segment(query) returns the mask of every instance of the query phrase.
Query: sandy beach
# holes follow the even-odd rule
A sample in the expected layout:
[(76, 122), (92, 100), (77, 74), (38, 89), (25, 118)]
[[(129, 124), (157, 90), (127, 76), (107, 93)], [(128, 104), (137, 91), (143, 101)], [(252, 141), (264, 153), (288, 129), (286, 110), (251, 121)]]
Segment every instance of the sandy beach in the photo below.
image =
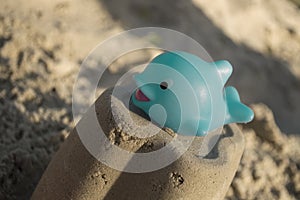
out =
[[(109, 37), (122, 31), (139, 27), (154, 26), (170, 28), (184, 33), (198, 41), (208, 52), (214, 60), (227, 59), (233, 64), (234, 72), (228, 84), (234, 86), (239, 90), (242, 100), (253, 108), (255, 117), (252, 123), (238, 125), (244, 135), (245, 147), (238, 169), (224, 199), (300, 199), (300, 56), (300, 9), (297, 1), (279, 0), (252, 0), (240, 1), (236, 0), (207, 2), (203, 0), (182, 1), (178, 0), (152, 1), (128, 0), (119, 1), (113, 0), (92, 1), (72, 0), (64, 0), (43, 1), (33, 0), (23, 1), (19, 0), (11, 1), (0, 0), (0, 174), (0, 199), (26, 199), (30, 198), (48, 164), (74, 127), (72, 112), (72, 91), (77, 74), (84, 59), (95, 46)], [(156, 52), (145, 52), (112, 64), (107, 73), (118, 79), (122, 70), (131, 63), (145, 63), (154, 56)], [(110, 80), (104, 80), (100, 91), (108, 88)]]

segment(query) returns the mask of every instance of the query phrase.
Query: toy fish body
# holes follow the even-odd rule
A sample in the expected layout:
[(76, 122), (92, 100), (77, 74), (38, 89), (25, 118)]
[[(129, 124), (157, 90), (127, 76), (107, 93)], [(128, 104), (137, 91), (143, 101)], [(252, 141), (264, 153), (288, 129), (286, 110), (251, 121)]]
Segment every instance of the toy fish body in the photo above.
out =
[(137, 84), (138, 88), (131, 97), (134, 104), (145, 112), (153, 120), (161, 126), (168, 127), (181, 134), (202, 136), (207, 134), (207, 132), (217, 129), (225, 124), (234, 123), (246, 123), (252, 120), (254, 116), (253, 111), (248, 107), (240, 102), (239, 94), (235, 88), (229, 86), (224, 89), (225, 84), (232, 73), (233, 69), (231, 65), (228, 61), (206, 62), (191, 53), (177, 52), (166, 52), (159, 55), (152, 60), (141, 74), (137, 74), (134, 78)]

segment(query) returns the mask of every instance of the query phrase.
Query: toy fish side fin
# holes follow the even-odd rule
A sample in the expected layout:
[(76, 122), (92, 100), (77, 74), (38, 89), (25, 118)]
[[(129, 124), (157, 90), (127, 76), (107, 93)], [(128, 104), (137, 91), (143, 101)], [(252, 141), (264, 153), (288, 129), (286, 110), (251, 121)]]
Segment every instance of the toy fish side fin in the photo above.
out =
[(225, 92), (227, 105), (227, 115), (225, 121), (226, 124), (231, 123), (236, 123), (234, 122), (242, 123), (246, 123), (252, 121), (254, 114), (252, 110), (247, 106), (244, 104), (240, 102), (240, 98), (237, 90), (233, 87), (230, 86), (225, 88)]
[(228, 61), (224, 60), (219, 60), (221, 61), (217, 61), (213, 63), (217, 66), (217, 69), (220, 74), (222, 78), (223, 83), (225, 86), (225, 84), (231, 75), (233, 70), (232, 66)]

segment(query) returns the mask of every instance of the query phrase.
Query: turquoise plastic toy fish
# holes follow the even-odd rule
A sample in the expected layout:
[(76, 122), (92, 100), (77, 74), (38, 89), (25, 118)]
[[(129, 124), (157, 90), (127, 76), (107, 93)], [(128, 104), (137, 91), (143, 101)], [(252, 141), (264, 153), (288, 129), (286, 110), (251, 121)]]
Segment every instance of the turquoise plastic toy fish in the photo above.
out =
[(134, 76), (138, 88), (132, 95), (132, 100), (133, 104), (143, 110), (154, 121), (163, 127), (168, 127), (181, 134), (186, 135), (194, 135), (201, 136), (226, 124), (233, 123), (245, 123), (249, 122), (253, 119), (254, 115), (253, 111), (248, 107), (240, 102), (239, 94), (235, 88), (230, 86), (224, 89), (225, 84), (232, 73), (233, 68), (228, 61), (206, 62), (191, 53), (175, 51), (177, 52), (166, 52), (159, 55), (152, 60), (147, 66), (143, 72)]

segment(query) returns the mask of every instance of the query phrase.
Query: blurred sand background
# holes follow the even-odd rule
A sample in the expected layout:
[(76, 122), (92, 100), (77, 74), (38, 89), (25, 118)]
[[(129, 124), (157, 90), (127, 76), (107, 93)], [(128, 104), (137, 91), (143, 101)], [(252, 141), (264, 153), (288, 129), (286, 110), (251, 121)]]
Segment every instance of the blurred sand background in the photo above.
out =
[[(300, 74), (300, 5), (297, 0), (230, 0), (226, 1), (182, 0), (147, 1), (135, 0), (102, 0), (44, 1), (32, 0), (24, 1), (18, 0), (10, 1), (0, 0), (0, 172), (0, 199), (28, 199), (51, 158), (65, 139), (73, 126), (71, 108), (71, 101), (73, 85), (82, 61), (97, 44), (116, 33), (133, 28), (147, 26), (158, 26), (178, 30), (192, 37), (205, 47), (214, 60), (227, 59), (233, 64), (235, 70), (229, 82), (240, 90), (242, 100), (252, 105), (257, 115), (253, 123), (242, 127), (246, 141), (246, 148), (239, 169), (226, 197), (228, 199), (300, 199)], [(118, 75), (118, 66), (110, 72)]]

